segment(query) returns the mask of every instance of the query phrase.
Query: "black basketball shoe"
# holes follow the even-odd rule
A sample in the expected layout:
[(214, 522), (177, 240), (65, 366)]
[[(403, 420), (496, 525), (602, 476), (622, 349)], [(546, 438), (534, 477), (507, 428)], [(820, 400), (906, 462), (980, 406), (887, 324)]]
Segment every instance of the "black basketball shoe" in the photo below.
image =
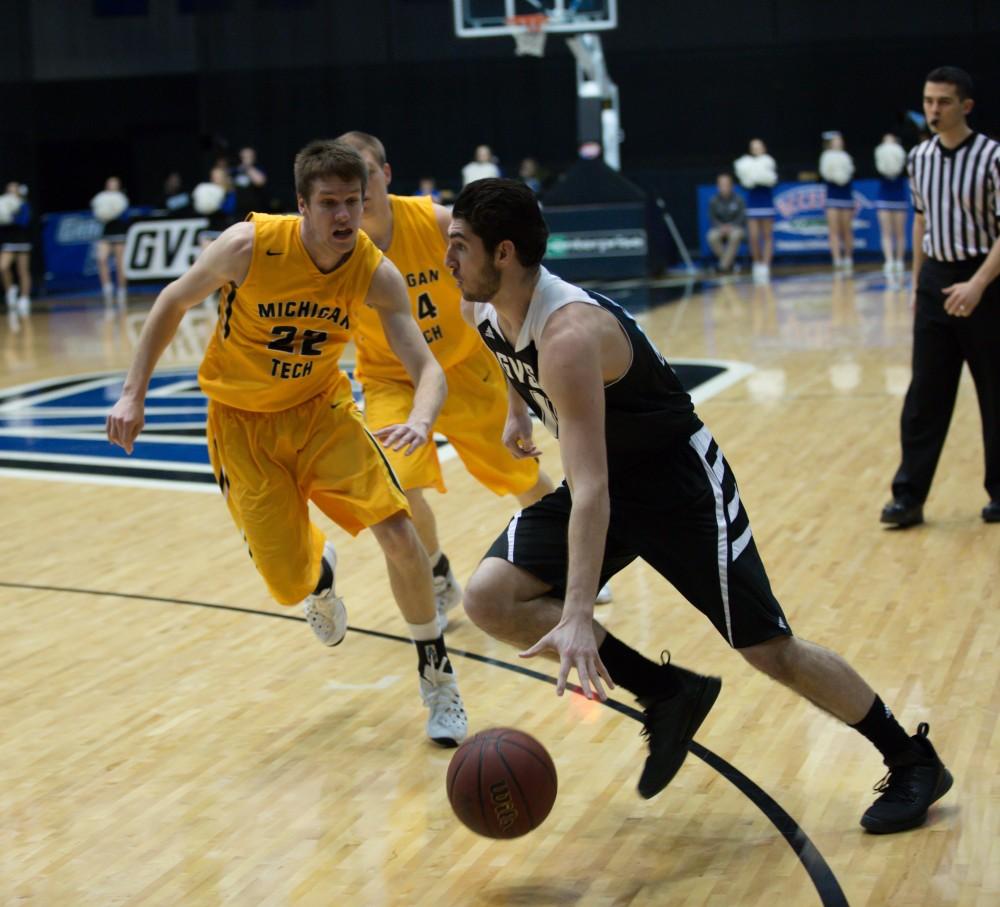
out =
[(719, 695), (722, 683), (720, 678), (700, 675), (678, 667), (671, 667), (679, 679), (681, 690), (670, 697), (640, 697), (638, 701), (644, 710), (644, 736), (648, 739), (649, 752), (638, 785), (638, 792), (643, 798), (650, 799), (664, 789), (680, 768), (687, 754), (688, 746)]
[(928, 808), (951, 788), (953, 779), (928, 739), (929, 725), (921, 722), (918, 726), (917, 734), (911, 737), (914, 748), (885, 761), (889, 771), (874, 789), (882, 794), (869, 808), (859, 822), (867, 831), (877, 834), (888, 834), (919, 826), (926, 820)]

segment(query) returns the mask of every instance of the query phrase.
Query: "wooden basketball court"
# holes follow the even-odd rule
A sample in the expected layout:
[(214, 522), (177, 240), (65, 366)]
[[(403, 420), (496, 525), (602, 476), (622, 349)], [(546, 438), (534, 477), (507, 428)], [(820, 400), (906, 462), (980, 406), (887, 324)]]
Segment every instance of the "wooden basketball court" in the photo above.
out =
[[(734, 467), (774, 587), (796, 633), (839, 651), (861, 670), (911, 731), (924, 720), (956, 783), (920, 830), (889, 837), (867, 836), (857, 824), (884, 769), (867, 741), (750, 669), (664, 581), (639, 562), (615, 578), (615, 602), (599, 609), (600, 620), (652, 658), (668, 648), (677, 662), (724, 677), (723, 691), (680, 775), (661, 796), (645, 802), (634, 791), (645, 750), (629, 694), (616, 690), (617, 709), (554, 695), (550, 662), (525, 662), (459, 617), (448, 634), (473, 731), (508, 724), (539, 737), (556, 761), (561, 789), (544, 826), (513, 843), (476, 838), (453, 818), (444, 792), (449, 753), (425, 741), (413, 651), (392, 601), (379, 550), (367, 533), (354, 540), (330, 526), (339, 555), (338, 585), (353, 625), (342, 647), (319, 647), (298, 613), (271, 603), (218, 496), (172, 487), (98, 484), (85, 474), (63, 476), (9, 465), (1, 474), (0, 621), (6, 667), (0, 676), (1, 902), (44, 905), (663, 905), (760, 907), (814, 905), (992, 905), (1000, 903), (997, 702), (1000, 695), (1000, 528), (981, 522), (983, 451), (975, 393), (966, 375), (924, 525), (904, 532), (884, 531), (877, 521), (898, 456), (898, 419), (909, 372), (910, 310), (907, 296), (871, 272), (844, 279), (818, 271), (755, 287), (745, 281), (694, 288), (669, 304), (654, 304), (679, 290), (637, 287), (610, 291), (625, 302), (651, 302), (639, 321), (669, 359), (743, 362), (754, 369), (697, 406)], [(105, 318), (97, 302), (69, 302), (34, 314), (16, 334), (0, 323), (2, 388), (126, 367), (139, 318)], [(450, 494), (433, 498), (444, 546), (460, 578), (466, 578), (514, 508), (479, 488), (453, 459), (444, 465)], [(199, 327), (193, 325), (163, 364), (197, 364)], [(556, 447), (539, 427), (549, 473), (561, 475)], [(5, 443), (23, 430), (52, 429), (29, 417), (4, 429)]]

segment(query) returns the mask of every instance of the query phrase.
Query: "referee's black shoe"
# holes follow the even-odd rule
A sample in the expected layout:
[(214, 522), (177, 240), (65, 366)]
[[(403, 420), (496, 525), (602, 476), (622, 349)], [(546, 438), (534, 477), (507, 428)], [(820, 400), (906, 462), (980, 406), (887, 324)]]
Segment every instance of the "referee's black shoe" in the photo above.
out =
[(913, 748), (885, 761), (889, 771), (874, 789), (881, 794), (863, 815), (860, 825), (873, 834), (885, 834), (902, 831), (922, 825), (926, 819), (929, 807), (949, 790), (954, 782), (952, 776), (942, 762), (928, 738), (929, 727), (927, 723), (920, 723), (916, 734), (911, 739)]
[(893, 525), (901, 529), (920, 524), (924, 522), (921, 504), (914, 504), (895, 498), (882, 509), (880, 522)]
[(982, 518), (984, 522), (991, 523), (1000, 523), (1000, 500), (991, 500), (989, 504), (982, 509)]
[(668, 697), (639, 697), (638, 701), (644, 710), (644, 736), (648, 739), (649, 752), (638, 785), (638, 792), (644, 799), (650, 799), (664, 789), (680, 768), (687, 754), (689, 744), (719, 695), (722, 683), (721, 678), (701, 675), (674, 666), (670, 668), (678, 679), (681, 690)]

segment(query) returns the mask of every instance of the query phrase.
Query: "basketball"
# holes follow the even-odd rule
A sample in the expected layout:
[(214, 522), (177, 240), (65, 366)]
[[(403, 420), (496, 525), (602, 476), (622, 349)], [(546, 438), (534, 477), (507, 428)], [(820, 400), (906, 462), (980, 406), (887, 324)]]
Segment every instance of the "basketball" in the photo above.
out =
[(557, 777), (554, 763), (543, 745), (529, 734), (510, 728), (493, 728), (476, 734), (457, 749), (450, 763), (447, 775), (447, 794), (455, 814), (471, 830), (486, 837), (504, 839), (520, 837), (540, 825), (549, 814), (557, 794)]

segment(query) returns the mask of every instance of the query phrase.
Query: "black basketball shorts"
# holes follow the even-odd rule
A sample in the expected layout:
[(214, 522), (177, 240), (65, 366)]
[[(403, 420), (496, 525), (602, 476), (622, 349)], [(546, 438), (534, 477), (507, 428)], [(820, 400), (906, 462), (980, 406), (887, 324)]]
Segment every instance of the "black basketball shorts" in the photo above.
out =
[[(687, 600), (706, 615), (732, 648), (741, 648), (792, 633), (780, 606), (773, 593), (753, 538), (748, 517), (740, 498), (734, 475), (708, 430), (703, 428), (687, 441), (649, 455), (610, 476), (610, 521), (600, 579), (602, 585), (638, 556), (666, 578)], [(572, 497), (565, 482), (552, 493), (516, 514), (485, 555), (505, 559), (550, 585), (553, 597), (564, 598), (568, 557), (568, 525)]]

